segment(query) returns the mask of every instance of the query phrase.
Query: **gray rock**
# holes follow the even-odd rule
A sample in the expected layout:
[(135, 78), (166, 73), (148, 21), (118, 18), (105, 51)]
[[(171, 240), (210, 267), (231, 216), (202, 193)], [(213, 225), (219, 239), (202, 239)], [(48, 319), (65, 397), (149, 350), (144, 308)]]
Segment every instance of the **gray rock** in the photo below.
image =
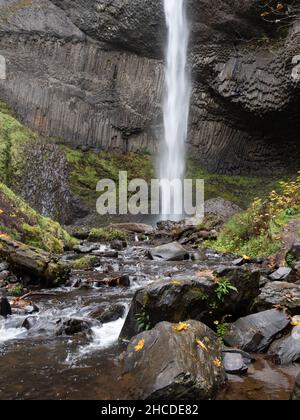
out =
[(154, 228), (150, 225), (145, 224), (141, 223), (114, 223), (116, 224), (112, 224), (109, 226), (113, 229), (117, 229), (122, 230), (133, 233), (142, 234), (150, 234), (154, 233)]
[(4, 271), (0, 272), (0, 281), (4, 281), (8, 279), (10, 275), (10, 272), (8, 271)]
[[(225, 382), (225, 373), (222, 361), (220, 344), (214, 332), (202, 323), (195, 321), (187, 321), (188, 329), (178, 332), (174, 330), (174, 325), (164, 321), (150, 331), (145, 332), (133, 338), (128, 346), (124, 359), (124, 379), (128, 385), (130, 398), (134, 399), (177, 400), (187, 400), (191, 399), (200, 400), (212, 399)], [(142, 343), (142, 348), (135, 347)]]
[[(244, 315), (247, 313), (254, 300), (259, 295), (259, 273), (237, 267), (222, 269), (226, 278), (238, 291), (229, 291), (220, 301), (216, 293), (218, 285), (217, 281), (223, 280), (219, 272), (217, 278), (199, 273), (187, 279), (187, 276), (176, 276), (171, 280), (167, 280), (156, 282), (145, 288), (137, 291), (134, 297), (121, 334), (121, 338), (128, 339), (137, 334), (146, 327), (153, 327), (158, 323), (162, 321), (177, 322), (189, 319), (193, 319), (201, 321), (212, 327), (215, 320), (222, 318), (222, 316), (231, 314), (236, 317)], [(141, 318), (145, 320), (140, 322)]]
[(81, 333), (86, 333), (90, 334), (91, 332), (91, 324), (87, 321), (81, 319), (77, 319), (73, 318), (62, 322), (62, 324), (58, 329), (56, 333), (57, 336), (60, 336), (65, 335), (70, 336)]
[(151, 249), (150, 252), (151, 258), (155, 260), (175, 261), (179, 261), (184, 260), (189, 258), (189, 254), (185, 248), (177, 242), (174, 242), (167, 244), (156, 247)]
[(276, 281), (280, 280), (284, 280), (291, 274), (292, 270), (291, 268), (285, 267), (281, 267), (269, 276), (271, 280)]
[(240, 207), (233, 203), (229, 201), (219, 197), (218, 198), (214, 198), (212, 199), (206, 200), (204, 204), (205, 208), (205, 214), (212, 214), (219, 217), (224, 221), (228, 220), (230, 218), (234, 215), (242, 211)]
[(1, 316), (5, 318), (9, 315), (13, 314), (12, 313), (11, 307), (6, 297), (0, 297), (0, 316)]
[(300, 401), (300, 373), (299, 373), (295, 380), (295, 383), (293, 391), (291, 398), (291, 400), (298, 401)]
[(281, 282), (275, 281), (267, 284), (261, 289), (261, 293), (257, 298), (254, 304), (254, 309), (257, 311), (261, 311), (265, 310), (270, 309), (275, 305), (281, 305), (286, 307), (294, 313), (300, 313), (300, 285), (290, 283), (286, 282)]
[(4, 262), (0, 263), (0, 273), (4, 271), (8, 271), (9, 269), (9, 264), (7, 262)]
[(99, 245), (91, 244), (88, 244), (84, 245), (78, 245), (74, 246), (73, 250), (79, 253), (86, 254), (91, 253), (91, 252), (96, 250), (99, 249)]
[(90, 315), (92, 318), (96, 319), (102, 323), (103, 324), (115, 321), (124, 316), (125, 312), (125, 308), (124, 305), (118, 304), (114, 304), (116, 305), (112, 305), (107, 308), (103, 307), (103, 305), (100, 306), (91, 312)]
[(262, 352), (266, 350), (275, 338), (277, 334), (283, 331), (288, 326), (290, 321), (286, 312), (273, 309), (271, 310), (254, 314), (238, 319), (237, 321), (230, 325), (230, 329), (225, 335), (224, 340), (227, 345), (239, 348), (247, 352)]
[(272, 357), (275, 362), (284, 365), (299, 361), (300, 359), (300, 325), (293, 328), (290, 334), (280, 339), (273, 342), (269, 350), (268, 354)]
[(223, 362), (226, 373), (231, 374), (243, 374), (247, 373), (248, 369), (248, 367), (244, 361), (243, 356), (239, 353), (233, 353), (223, 352)]

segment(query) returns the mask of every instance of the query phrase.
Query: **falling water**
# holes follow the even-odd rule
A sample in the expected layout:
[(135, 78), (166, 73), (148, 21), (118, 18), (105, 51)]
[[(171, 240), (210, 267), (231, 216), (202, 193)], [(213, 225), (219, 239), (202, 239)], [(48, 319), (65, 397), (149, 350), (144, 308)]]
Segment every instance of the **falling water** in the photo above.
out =
[[(168, 39), (166, 57), (166, 68), (165, 72), (166, 86), (166, 92), (163, 105), (164, 125), (164, 136), (163, 147), (160, 159), (160, 180), (166, 179), (171, 182), (175, 180), (183, 181), (185, 169), (185, 144), (187, 136), (187, 131), (191, 88), (189, 76), (187, 70), (187, 55), (189, 36), (189, 29), (186, 14), (186, 0), (164, 0), (164, 7), (166, 20), (168, 31)], [(175, 219), (179, 217), (176, 211), (176, 205), (182, 201), (182, 192), (180, 188), (171, 189), (171, 195), (162, 185), (161, 190), (161, 211), (163, 218)]]

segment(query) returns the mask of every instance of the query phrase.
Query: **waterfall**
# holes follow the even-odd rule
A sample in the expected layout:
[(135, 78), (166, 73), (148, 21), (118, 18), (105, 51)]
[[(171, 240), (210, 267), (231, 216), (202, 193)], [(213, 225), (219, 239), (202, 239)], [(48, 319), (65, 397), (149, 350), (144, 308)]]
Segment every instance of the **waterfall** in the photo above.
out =
[[(166, 55), (165, 80), (166, 87), (163, 105), (164, 137), (159, 162), (160, 180), (166, 180), (170, 182), (178, 180), (183, 181), (185, 170), (185, 144), (187, 136), (187, 130), (191, 89), (189, 76), (187, 70), (187, 55), (189, 36), (189, 29), (186, 14), (186, 0), (164, 0), (164, 7), (166, 22), (168, 30), (168, 37)], [(163, 218), (176, 220), (180, 215), (176, 213), (176, 206), (182, 202), (182, 193), (181, 188), (176, 188), (169, 190), (169, 187), (164, 186), (162, 181), (161, 190), (161, 213)]]

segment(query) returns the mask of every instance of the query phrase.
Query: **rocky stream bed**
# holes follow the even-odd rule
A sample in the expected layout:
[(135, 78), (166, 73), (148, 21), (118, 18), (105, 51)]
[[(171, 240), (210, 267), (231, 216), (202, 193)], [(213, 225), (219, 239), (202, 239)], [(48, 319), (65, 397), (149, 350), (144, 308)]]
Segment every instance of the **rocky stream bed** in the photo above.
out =
[[(204, 248), (200, 252), (186, 236), (192, 237), (191, 232), (183, 229), (176, 242), (165, 226), (148, 234), (134, 233), (127, 242), (114, 240), (109, 244), (83, 240), (81, 245), (59, 257), (61, 263), (73, 267), (68, 281), (60, 287), (43, 289), (37, 286), (26, 286), (30, 293), (21, 299), (11, 297), (7, 288), (9, 278), (1, 283), (0, 352), (0, 399), (128, 399), (133, 398), (262, 399), (290, 399), (299, 370), (300, 346), (299, 318), (300, 310), (300, 288), (298, 272), (289, 269), (269, 270), (263, 260), (237, 260), (231, 255), (223, 255)], [(92, 257), (92, 268), (74, 269), (73, 262)], [(224, 284), (224, 278), (232, 287), (220, 295), (220, 284)], [(226, 347), (221, 344), (220, 333), (224, 339)]]

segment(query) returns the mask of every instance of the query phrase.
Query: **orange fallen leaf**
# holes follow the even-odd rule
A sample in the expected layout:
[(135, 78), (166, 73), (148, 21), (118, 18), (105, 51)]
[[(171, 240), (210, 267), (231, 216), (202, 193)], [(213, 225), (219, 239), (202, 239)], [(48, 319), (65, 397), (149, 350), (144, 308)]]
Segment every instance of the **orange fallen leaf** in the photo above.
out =
[(201, 340), (197, 339), (196, 338), (196, 342), (199, 347), (200, 347), (204, 350), (208, 352), (208, 350), (206, 346)]
[(279, 12), (280, 11), (284, 9), (284, 5), (282, 3), (278, 3), (276, 8)]
[(269, 15), (270, 13), (266, 11), (262, 13), (261, 14), (260, 16), (262, 17), (265, 17)]
[(173, 326), (173, 331), (178, 332), (184, 331), (188, 329), (190, 326), (190, 324), (182, 322), (178, 323), (178, 324)]
[(213, 360), (213, 364), (217, 367), (220, 368), (222, 365), (222, 363), (220, 359), (216, 358)]
[(142, 338), (134, 348), (135, 352), (139, 352), (140, 351), (144, 348), (145, 344), (145, 340), (143, 339)]

